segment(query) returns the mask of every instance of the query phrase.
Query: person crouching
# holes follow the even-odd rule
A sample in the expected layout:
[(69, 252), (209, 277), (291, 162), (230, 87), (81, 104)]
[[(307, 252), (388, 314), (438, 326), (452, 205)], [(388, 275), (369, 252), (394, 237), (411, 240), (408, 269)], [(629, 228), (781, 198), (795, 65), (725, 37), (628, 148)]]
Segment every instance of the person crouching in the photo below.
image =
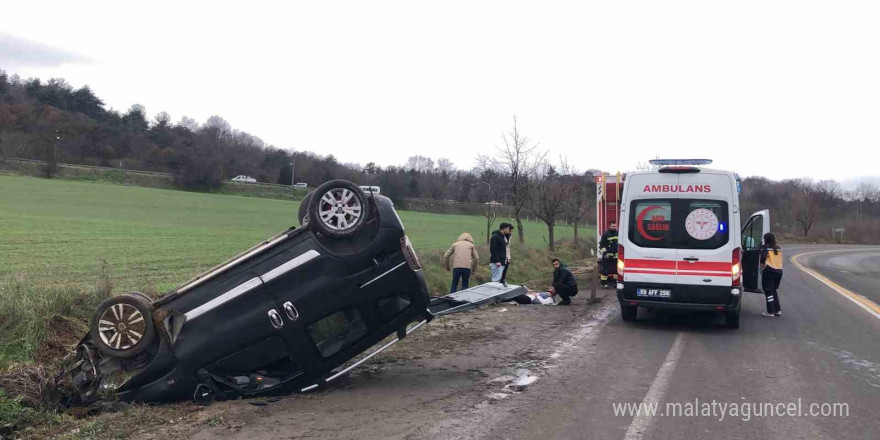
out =
[(571, 297), (576, 296), (578, 292), (578, 285), (571, 271), (557, 258), (553, 258), (551, 261), (554, 268), (553, 279), (553, 285), (547, 290), (552, 294), (558, 295), (561, 299), (560, 305), (567, 305), (571, 304)]

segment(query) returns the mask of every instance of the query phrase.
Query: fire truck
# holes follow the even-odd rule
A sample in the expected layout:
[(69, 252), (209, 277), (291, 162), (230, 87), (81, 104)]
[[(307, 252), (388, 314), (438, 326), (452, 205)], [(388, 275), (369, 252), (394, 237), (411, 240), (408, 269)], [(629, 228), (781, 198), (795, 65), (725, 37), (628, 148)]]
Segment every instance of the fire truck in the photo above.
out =
[[(597, 195), (596, 199), (597, 203), (596, 238), (596, 254), (598, 258), (599, 271), (601, 272), (602, 258), (602, 253), (600, 243), (602, 235), (610, 229), (611, 223), (615, 223), (620, 224), (620, 208), (619, 203), (623, 190), (626, 175), (619, 172), (612, 174), (603, 172), (595, 177)], [(609, 276), (609, 280), (613, 285), (618, 279), (616, 273)]]

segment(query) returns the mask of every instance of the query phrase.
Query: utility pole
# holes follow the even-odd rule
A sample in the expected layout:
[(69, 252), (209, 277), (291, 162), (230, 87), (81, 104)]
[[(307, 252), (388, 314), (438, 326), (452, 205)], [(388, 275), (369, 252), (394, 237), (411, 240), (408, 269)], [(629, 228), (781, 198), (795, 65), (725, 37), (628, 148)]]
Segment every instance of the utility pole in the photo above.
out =
[(294, 161), (290, 162), (291, 172), (291, 179), (290, 184), (292, 188), (294, 185), (295, 180), (294, 177)]
[(59, 130), (55, 129), (55, 139), (53, 145), (53, 162), (57, 162), (57, 146), (58, 142), (60, 139), (60, 135)]

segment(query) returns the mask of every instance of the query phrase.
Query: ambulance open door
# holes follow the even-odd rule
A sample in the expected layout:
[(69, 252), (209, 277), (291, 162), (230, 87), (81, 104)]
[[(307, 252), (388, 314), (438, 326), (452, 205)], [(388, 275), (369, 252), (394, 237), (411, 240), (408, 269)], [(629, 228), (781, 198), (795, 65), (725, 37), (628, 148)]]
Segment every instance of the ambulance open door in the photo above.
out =
[(770, 231), (770, 214), (769, 210), (763, 210), (755, 213), (749, 218), (742, 230), (742, 280), (743, 286), (746, 291), (761, 292), (759, 279), (760, 277), (760, 250), (763, 243), (763, 235)]

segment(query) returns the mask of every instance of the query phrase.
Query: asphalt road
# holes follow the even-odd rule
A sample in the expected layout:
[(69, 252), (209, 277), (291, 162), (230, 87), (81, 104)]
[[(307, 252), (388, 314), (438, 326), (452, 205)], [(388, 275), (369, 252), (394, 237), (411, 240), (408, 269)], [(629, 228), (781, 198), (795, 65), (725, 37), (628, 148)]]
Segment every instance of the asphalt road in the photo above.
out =
[[(751, 438), (816, 438), (880, 439), (880, 355), (880, 318), (795, 266), (788, 258), (803, 253), (799, 260), (852, 291), (878, 300), (880, 285), (880, 247), (851, 249), (844, 247), (788, 246), (785, 271), (780, 290), (783, 317), (769, 319), (760, 315), (764, 308), (764, 295), (749, 293), (744, 299), (740, 330), (723, 329), (723, 318), (710, 314), (641, 313), (636, 323), (626, 323), (617, 318), (606, 324), (593, 347), (584, 347), (583, 355), (567, 364), (563, 373), (531, 390), (524, 400), (507, 409), (512, 415), (493, 427), (484, 438), (585, 438), (608, 439), (640, 438), (651, 439), (684, 438), (738, 439)], [(656, 416), (615, 415), (613, 404), (659, 402)], [(702, 411), (715, 400), (715, 411), (689, 416), (670, 415), (677, 408), (666, 403), (682, 403), (680, 413), (684, 413), (688, 403)], [(822, 410), (833, 412), (835, 408), (810, 405), (846, 404), (849, 415), (821, 417)], [(783, 415), (757, 415), (766, 405), (784, 404)], [(721, 404), (728, 404), (723, 420)], [(792, 417), (787, 405), (795, 404)], [(809, 413), (814, 409), (820, 414), (814, 417)], [(736, 404), (738, 416), (731, 415)]]
[(840, 246), (829, 249), (852, 249), (852, 251), (842, 252), (835, 251), (812, 254), (805, 254), (800, 261), (815, 269), (838, 284), (854, 292), (864, 295), (875, 303), (880, 304), (880, 249), (873, 247)]

